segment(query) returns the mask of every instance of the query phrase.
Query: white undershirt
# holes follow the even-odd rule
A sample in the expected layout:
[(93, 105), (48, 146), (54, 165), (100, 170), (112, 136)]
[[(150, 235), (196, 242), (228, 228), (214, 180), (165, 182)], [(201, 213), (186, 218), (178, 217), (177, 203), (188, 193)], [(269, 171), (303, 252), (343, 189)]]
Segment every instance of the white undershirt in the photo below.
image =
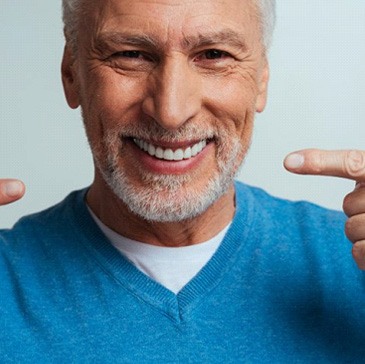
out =
[(180, 247), (162, 247), (132, 240), (125, 237), (117, 233), (102, 223), (98, 217), (89, 209), (91, 215), (99, 227), (112, 244), (117, 249), (142, 272), (176, 294), (200, 271), (213, 255), (221, 243), (230, 225), (230, 224), (217, 235), (210, 240), (195, 245)]

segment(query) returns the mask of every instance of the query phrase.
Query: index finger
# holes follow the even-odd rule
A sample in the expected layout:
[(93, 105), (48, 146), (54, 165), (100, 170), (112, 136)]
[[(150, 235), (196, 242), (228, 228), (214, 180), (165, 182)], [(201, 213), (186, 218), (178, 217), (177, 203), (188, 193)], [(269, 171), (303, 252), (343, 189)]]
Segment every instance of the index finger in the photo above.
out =
[(355, 150), (344, 150), (328, 151), (316, 149), (306, 149), (289, 154), (284, 161), (284, 165), (287, 170), (294, 173), (301, 174), (319, 175), (340, 177), (354, 180), (360, 182), (365, 182), (365, 151)]
[(23, 183), (21, 181), (12, 179), (0, 179), (0, 206), (3, 205), (8, 204), (15, 201), (19, 199), (24, 195), (25, 191), (25, 187)]

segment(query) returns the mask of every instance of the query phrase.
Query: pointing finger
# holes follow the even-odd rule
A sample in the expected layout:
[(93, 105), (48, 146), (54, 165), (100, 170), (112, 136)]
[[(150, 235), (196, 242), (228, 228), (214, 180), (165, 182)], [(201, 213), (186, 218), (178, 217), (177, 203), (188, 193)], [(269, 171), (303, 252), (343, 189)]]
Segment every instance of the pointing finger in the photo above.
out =
[(24, 195), (25, 191), (25, 187), (23, 183), (21, 181), (12, 179), (1, 179), (0, 182), (0, 205), (4, 205), (15, 201), (19, 199)]
[(360, 182), (365, 182), (365, 151), (353, 150), (328, 151), (316, 149), (307, 149), (290, 154), (285, 158), (284, 163), (285, 168), (291, 172), (299, 174), (321, 175), (341, 177), (351, 179)]

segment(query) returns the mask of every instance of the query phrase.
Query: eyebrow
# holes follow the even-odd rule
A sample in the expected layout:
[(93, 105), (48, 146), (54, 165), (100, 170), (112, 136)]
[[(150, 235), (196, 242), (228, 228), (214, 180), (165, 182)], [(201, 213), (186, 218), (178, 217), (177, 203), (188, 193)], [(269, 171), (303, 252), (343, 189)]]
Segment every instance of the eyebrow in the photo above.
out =
[(100, 35), (97, 39), (97, 43), (102, 45), (111, 43), (115, 45), (126, 44), (138, 46), (147, 46), (151, 48), (154, 47), (158, 47), (158, 43), (152, 38), (145, 34), (133, 34), (117, 32), (108, 32)]
[[(197, 34), (189, 36), (184, 36), (180, 45), (184, 48), (191, 49), (213, 45), (221, 43), (238, 48), (244, 51), (248, 49), (245, 41), (244, 36), (230, 29), (224, 29), (219, 31), (206, 32), (203, 34)], [(138, 34), (118, 32), (107, 32), (100, 35), (97, 40), (97, 43), (103, 45), (112, 44), (116, 45), (125, 44), (150, 48), (163, 48), (162, 42), (146, 34)]]
[(217, 32), (216, 31), (184, 37), (183, 46), (190, 48), (196, 48), (200, 47), (214, 45), (220, 43), (232, 46), (238, 48), (242, 50), (247, 50), (247, 45), (244, 39), (244, 36), (230, 29), (224, 29)]

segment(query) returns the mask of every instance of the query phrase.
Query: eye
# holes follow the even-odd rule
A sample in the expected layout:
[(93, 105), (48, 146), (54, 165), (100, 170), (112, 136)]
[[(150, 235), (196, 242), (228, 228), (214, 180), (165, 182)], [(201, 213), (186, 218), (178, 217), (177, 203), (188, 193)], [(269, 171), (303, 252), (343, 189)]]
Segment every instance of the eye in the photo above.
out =
[(115, 70), (123, 71), (149, 71), (156, 63), (155, 57), (149, 53), (142, 50), (130, 49), (123, 50), (117, 51), (112, 54), (107, 59), (108, 64)]
[(227, 52), (215, 49), (210, 49), (204, 52), (203, 53), (200, 58), (204, 58), (207, 60), (212, 60), (225, 58), (230, 56)]
[(126, 50), (128, 51), (123, 51), (115, 53), (113, 56), (116, 57), (135, 58), (139, 58), (141, 56), (141, 52), (140, 51), (132, 50)]
[(149, 56), (143, 52), (136, 50), (127, 50), (125, 51), (121, 51), (113, 54), (112, 56), (113, 58), (136, 59), (144, 60), (148, 61), (152, 61), (152, 57)]

